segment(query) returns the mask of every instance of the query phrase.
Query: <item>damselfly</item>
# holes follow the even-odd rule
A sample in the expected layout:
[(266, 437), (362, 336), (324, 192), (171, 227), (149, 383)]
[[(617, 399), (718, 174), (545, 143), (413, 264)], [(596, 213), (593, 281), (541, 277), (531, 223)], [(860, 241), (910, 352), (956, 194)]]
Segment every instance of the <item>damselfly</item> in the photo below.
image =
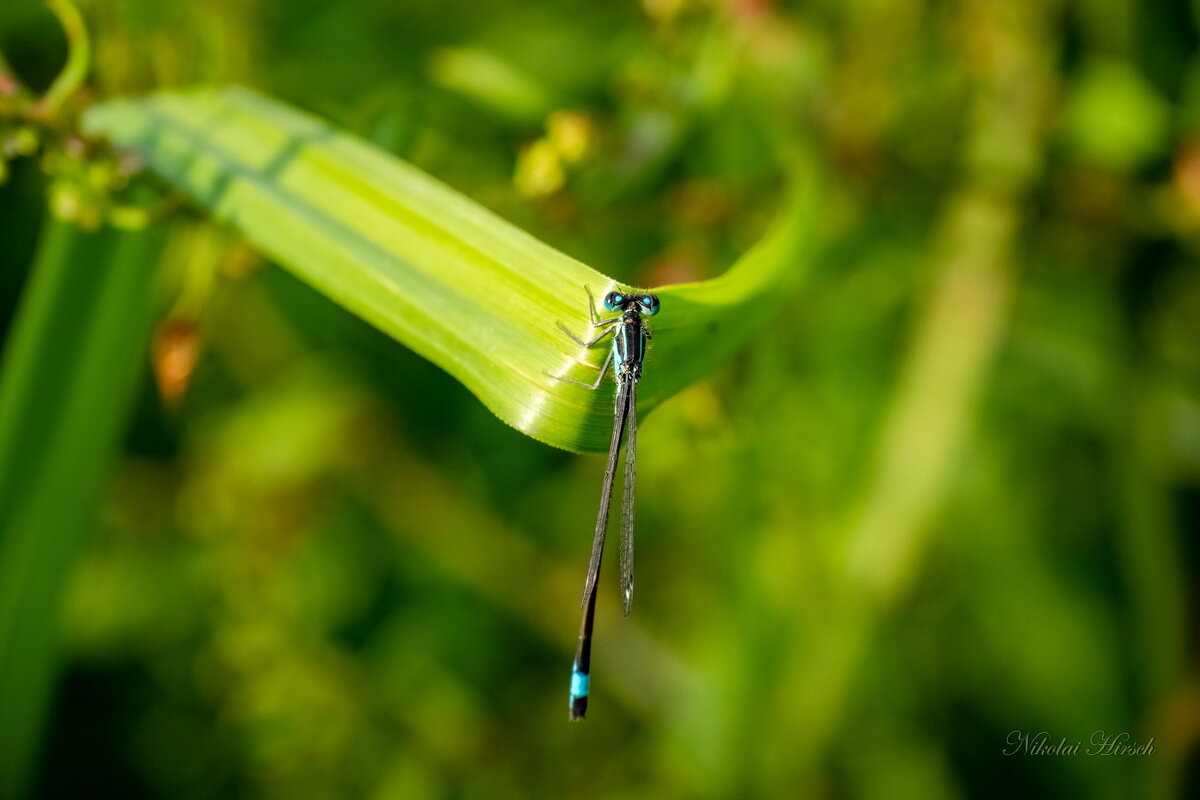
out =
[(570, 686), (570, 719), (581, 719), (585, 716), (589, 690), (591, 645), (597, 587), (619, 449), (623, 438), (626, 445), (624, 485), (621, 519), (620, 557), (622, 599), (625, 615), (630, 611), (633, 589), (633, 515), (635, 482), (636, 416), (636, 386), (641, 374), (646, 345), (651, 336), (642, 317), (656, 315), (661, 307), (658, 298), (652, 294), (609, 292), (602, 302), (608, 312), (621, 312), (620, 316), (603, 320), (597, 318), (591, 293), (588, 289), (591, 330), (604, 329), (588, 341), (584, 341), (559, 322), (559, 328), (581, 346), (592, 347), (609, 335), (613, 335), (612, 345), (595, 382), (590, 384), (563, 378), (558, 379), (595, 389), (599, 387), (608, 369), (612, 368), (616, 384), (614, 423), (591, 554), (582, 601), (583, 615)]

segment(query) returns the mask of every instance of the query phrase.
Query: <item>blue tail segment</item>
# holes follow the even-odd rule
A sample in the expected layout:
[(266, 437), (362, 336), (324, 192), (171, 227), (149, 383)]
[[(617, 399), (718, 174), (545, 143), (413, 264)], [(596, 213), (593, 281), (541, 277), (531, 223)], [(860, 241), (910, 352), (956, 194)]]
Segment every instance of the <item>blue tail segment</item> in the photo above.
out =
[(586, 711), (590, 678), (589, 673), (581, 672), (577, 662), (573, 667), (570, 688), (570, 719), (582, 719)]

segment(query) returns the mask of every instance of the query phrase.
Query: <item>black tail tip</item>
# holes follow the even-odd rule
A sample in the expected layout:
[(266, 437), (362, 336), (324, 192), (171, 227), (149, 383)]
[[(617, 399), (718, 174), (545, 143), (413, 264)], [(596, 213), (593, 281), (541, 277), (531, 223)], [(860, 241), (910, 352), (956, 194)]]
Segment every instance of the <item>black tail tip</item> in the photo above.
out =
[(582, 720), (585, 718), (587, 706), (587, 696), (582, 697), (573, 698), (570, 707), (570, 713), (569, 720), (574, 721)]

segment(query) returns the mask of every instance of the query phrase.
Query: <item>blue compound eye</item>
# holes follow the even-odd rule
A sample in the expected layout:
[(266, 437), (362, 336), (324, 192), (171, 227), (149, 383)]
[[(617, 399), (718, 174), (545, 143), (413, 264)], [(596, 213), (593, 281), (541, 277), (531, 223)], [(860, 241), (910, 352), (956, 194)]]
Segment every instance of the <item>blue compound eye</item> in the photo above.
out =
[(658, 313), (660, 309), (660, 302), (656, 295), (650, 294), (640, 296), (639, 301), (641, 307), (641, 311), (648, 316), (652, 316)]
[(609, 292), (605, 297), (603, 302), (606, 310), (611, 311), (619, 310), (625, 301), (625, 297), (623, 294), (616, 292)]

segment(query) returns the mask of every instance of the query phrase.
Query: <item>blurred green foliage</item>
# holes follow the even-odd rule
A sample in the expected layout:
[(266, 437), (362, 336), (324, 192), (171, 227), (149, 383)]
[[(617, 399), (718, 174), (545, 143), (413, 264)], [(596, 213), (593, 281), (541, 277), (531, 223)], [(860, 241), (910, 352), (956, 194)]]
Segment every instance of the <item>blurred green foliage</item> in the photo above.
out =
[[(775, 3), (768, 0), (341, 2), (88, 0), (80, 4), (93, 33), (94, 87), (101, 98), (197, 82), (244, 82), (328, 117), (427, 170), (558, 248), (630, 283), (651, 286), (717, 275), (757, 238), (777, 205), (780, 170), (764, 143), (770, 135), (813, 141), (830, 173), (819, 209), (823, 249), (815, 274), (739, 357), (645, 418), (639, 442), (638, 601), (622, 621), (612, 574), (603, 576), (591, 713), (585, 725), (566, 724), (566, 683), (601, 464), (544, 447), (500, 423), (452, 379), (196, 218), (169, 230), (158, 292), (167, 311), (152, 354), (163, 390), (147, 379), (64, 606), (62, 671), (35, 778), (36, 796), (305, 797), (1188, 797), (1200, 787), (1195, 596), (1200, 518), (1200, 109), (1197, 17), (1184, 1)], [(0, 195), (0, 330), (7, 330), (34, 253), (45, 185), (30, 160), (17, 160)], [(49, 86), (66, 53), (52, 16), (33, 0), (7, 0), (0, 12), (0, 50), (35, 89)], [(1088, 745), (1096, 730), (1156, 743), (1152, 756), (1004, 754), (1015, 730)]]

